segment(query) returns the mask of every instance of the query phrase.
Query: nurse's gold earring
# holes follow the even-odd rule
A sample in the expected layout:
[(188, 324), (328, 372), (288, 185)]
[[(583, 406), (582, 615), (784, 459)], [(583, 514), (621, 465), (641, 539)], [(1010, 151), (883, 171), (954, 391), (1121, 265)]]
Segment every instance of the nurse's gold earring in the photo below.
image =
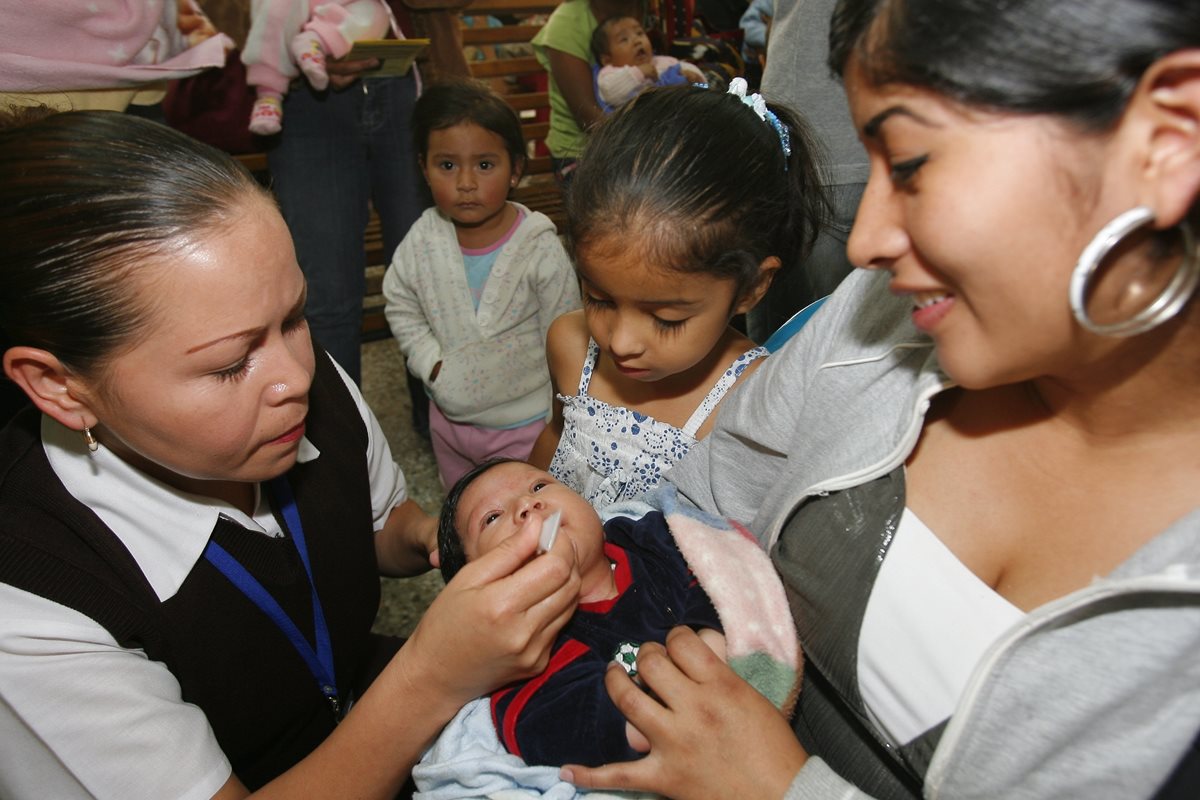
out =
[(1183, 259), (1175, 275), (1156, 299), (1129, 319), (1115, 323), (1101, 324), (1091, 319), (1086, 309), (1086, 300), (1089, 294), (1089, 283), (1108, 254), (1133, 232), (1154, 221), (1154, 211), (1145, 207), (1137, 207), (1118, 216), (1102, 228), (1084, 249), (1071, 276), (1069, 291), (1070, 308), (1077, 322), (1086, 329), (1097, 334), (1116, 337), (1127, 337), (1153, 329), (1174, 317), (1185, 305), (1200, 282), (1200, 257), (1197, 253), (1195, 234), (1187, 220), (1182, 221), (1178, 227), (1183, 239)]
[(83, 430), (83, 437), (89, 451), (92, 453), (96, 452), (99, 448), (99, 444), (92, 432), (90, 427), (85, 426)]

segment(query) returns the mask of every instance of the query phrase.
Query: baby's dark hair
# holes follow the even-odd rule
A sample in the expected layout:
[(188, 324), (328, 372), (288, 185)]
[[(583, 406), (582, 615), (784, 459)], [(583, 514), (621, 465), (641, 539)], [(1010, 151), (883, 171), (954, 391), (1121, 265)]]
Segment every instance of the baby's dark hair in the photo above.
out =
[(462, 496), (466, 490), (476, 479), (496, 466), (507, 463), (524, 463), (512, 458), (493, 458), (478, 464), (457, 480), (448, 492), (441, 509), (438, 522), (437, 539), (441, 574), (447, 583), (466, 565), (466, 557), (461, 536), (455, 524), (455, 519)]
[(417, 100), (412, 113), (413, 146), (422, 163), (427, 153), (430, 133), (465, 123), (472, 123), (501, 137), (510, 156), (513, 168), (517, 169), (524, 163), (526, 156), (525, 143), (519, 118), (514, 110), (500, 96), (483, 84), (473, 80), (462, 79), (439, 82), (428, 86)]
[(706, 273), (736, 282), (735, 303), (750, 293), (759, 281), (761, 263), (770, 256), (780, 257), (782, 270), (795, 269), (811, 246), (829, 206), (819, 178), (819, 150), (802, 120), (783, 106), (768, 106), (789, 134), (791, 155), (785, 156), (778, 131), (735, 95), (689, 87), (651, 88), (615, 112), (595, 128), (575, 172), (568, 202), (568, 237), (574, 254), (600, 241), (626, 243), (636, 231), (647, 262), (689, 273)]
[(592, 34), (590, 44), (591, 51), (597, 63), (601, 62), (602, 56), (610, 55), (610, 31), (614, 24), (620, 20), (634, 18), (627, 15), (620, 14), (606, 18), (598, 24)]

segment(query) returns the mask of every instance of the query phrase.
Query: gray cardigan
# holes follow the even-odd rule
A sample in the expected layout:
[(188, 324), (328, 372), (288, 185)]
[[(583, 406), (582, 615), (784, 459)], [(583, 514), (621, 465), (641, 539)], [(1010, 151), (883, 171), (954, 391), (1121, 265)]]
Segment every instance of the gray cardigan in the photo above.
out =
[[(1032, 612), (997, 641), (978, 664), (935, 750), (924, 781), (923, 795), (932, 798), (1123, 798), (1152, 796), (1200, 729), (1200, 513), (1197, 509), (1154, 538), (1111, 574)], [(887, 273), (853, 273), (811, 322), (724, 402), (713, 432), (666, 476), (687, 498), (707, 511), (746, 521), (765, 548), (774, 549), (792, 512), (807, 498), (862, 485), (900, 468), (917, 441), (931, 397), (951, 385), (938, 368), (931, 342), (910, 325), (911, 301), (889, 294)], [(786, 798), (866, 798), (815, 756), (795, 777)]]

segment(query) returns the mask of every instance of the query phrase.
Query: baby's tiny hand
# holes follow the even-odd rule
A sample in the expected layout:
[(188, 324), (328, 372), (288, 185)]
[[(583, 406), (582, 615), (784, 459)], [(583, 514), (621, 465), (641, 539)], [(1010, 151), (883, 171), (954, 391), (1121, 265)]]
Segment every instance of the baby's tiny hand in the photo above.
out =
[(644, 75), (650, 80), (657, 80), (658, 76), (658, 72), (652, 61), (639, 66)]

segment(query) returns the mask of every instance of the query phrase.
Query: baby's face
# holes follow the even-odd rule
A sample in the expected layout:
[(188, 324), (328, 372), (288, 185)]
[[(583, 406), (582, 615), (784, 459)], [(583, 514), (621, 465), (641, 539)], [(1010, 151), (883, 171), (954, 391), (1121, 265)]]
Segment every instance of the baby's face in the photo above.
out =
[(610, 26), (608, 34), (609, 51), (604, 64), (615, 66), (640, 66), (650, 61), (653, 55), (649, 39), (641, 24), (634, 18), (621, 18)]
[(465, 556), (469, 562), (495, 548), (530, 524), (540, 529), (542, 521), (557, 511), (561, 512), (558, 535), (552, 550), (573, 561), (584, 571), (598, 559), (606, 559), (603, 552), (603, 528), (598, 514), (579, 494), (554, 480), (548, 473), (522, 462), (508, 462), (492, 467), (473, 481), (462, 494), (454, 522), (461, 538)]

